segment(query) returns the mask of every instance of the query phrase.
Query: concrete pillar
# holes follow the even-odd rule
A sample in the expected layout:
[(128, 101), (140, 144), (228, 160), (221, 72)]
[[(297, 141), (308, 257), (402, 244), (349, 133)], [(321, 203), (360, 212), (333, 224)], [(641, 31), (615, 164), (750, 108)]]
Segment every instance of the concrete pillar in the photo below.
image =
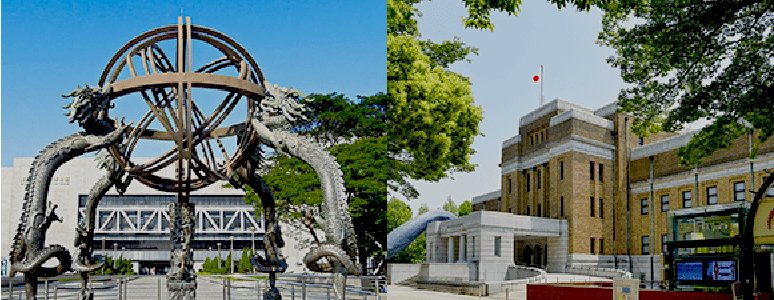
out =
[(454, 261), (454, 247), (453, 236), (449, 236), (447, 242), (447, 263), (453, 263)]
[(569, 239), (567, 222), (565, 220), (562, 225), (562, 234), (558, 237), (551, 237), (547, 238), (547, 254), (547, 271), (554, 273), (564, 273), (566, 268), (569, 254)]
[(460, 235), (459, 240), (458, 260), (458, 261), (462, 261), (466, 260), (465, 253), (465, 237), (464, 235)]

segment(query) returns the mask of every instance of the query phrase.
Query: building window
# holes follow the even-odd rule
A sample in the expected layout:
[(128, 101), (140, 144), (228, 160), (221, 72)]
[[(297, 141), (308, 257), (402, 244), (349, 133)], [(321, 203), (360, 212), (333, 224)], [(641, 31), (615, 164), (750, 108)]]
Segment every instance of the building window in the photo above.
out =
[(667, 252), (667, 246), (666, 242), (668, 241), (668, 235), (665, 234), (661, 236), (662, 248), (662, 253), (666, 254)]
[(594, 214), (595, 209), (594, 202), (594, 198), (592, 197), (590, 197), (590, 216), (593, 217), (595, 216), (595, 212)]
[(528, 174), (530, 173), (526, 174), (526, 186), (527, 192), (530, 192), (530, 174)]
[(707, 204), (710, 205), (717, 204), (717, 187), (715, 186), (711, 187), (708, 187), (707, 190)]
[(561, 216), (564, 216), (565, 215), (564, 208), (564, 199), (562, 195), (560, 198), (560, 203), (561, 201), (560, 206), (561, 204), (560, 209)]
[(530, 216), (531, 215), (530, 206), (527, 206), (526, 211), (526, 215)]
[(534, 137), (532, 136), (530, 136), (530, 145), (534, 145)]
[(471, 257), (475, 258), (475, 236), (472, 236), (471, 239), (471, 246), (469, 250), (470, 254), (471, 252)]
[(644, 142), (643, 137), (638, 137), (638, 145), (641, 146), (645, 143)]
[(564, 163), (562, 160), (560, 163), (560, 180), (563, 180), (564, 178)]
[(684, 191), (686, 192), (682, 192), (683, 204), (683, 208), (688, 208), (692, 207), (692, 199), (691, 192), (689, 191)]
[(542, 175), (541, 170), (538, 170), (537, 173), (537, 185), (538, 189), (542, 188)]
[(540, 137), (541, 143), (544, 139), (544, 132), (541, 131), (540, 133)]
[(603, 164), (600, 163), (598, 166), (598, 181), (601, 182), (603, 181)]
[(590, 240), (590, 252), (591, 254), (595, 254), (595, 238), (591, 237)]
[(600, 255), (604, 255), (604, 240), (605, 239), (601, 238), (599, 240), (599, 253)]
[(648, 213), (648, 199), (642, 199), (641, 202), (641, 215), (647, 215)]
[(745, 182), (737, 182), (735, 183), (734, 184), (734, 200), (737, 201), (745, 201), (746, 199)]
[(537, 209), (537, 215), (538, 217), (542, 216), (542, 205), (540, 204), (538, 204)]
[(500, 255), (501, 257), (501, 237), (497, 236), (495, 237), (494, 238), (494, 255), (499, 257)]
[(602, 219), (604, 219), (604, 214), (603, 199), (599, 199), (599, 217)]
[(649, 236), (642, 236), (642, 255), (648, 255), (650, 254), (649, 247), (650, 245)]
[(511, 178), (508, 178), (508, 193), (510, 194), (512, 191), (511, 186), (512, 188), (512, 182)]
[(594, 181), (594, 163), (592, 160), (590, 163), (590, 180)]
[(662, 195), (661, 198), (661, 211), (664, 212), (670, 211), (669, 210), (669, 196), (667, 195)]

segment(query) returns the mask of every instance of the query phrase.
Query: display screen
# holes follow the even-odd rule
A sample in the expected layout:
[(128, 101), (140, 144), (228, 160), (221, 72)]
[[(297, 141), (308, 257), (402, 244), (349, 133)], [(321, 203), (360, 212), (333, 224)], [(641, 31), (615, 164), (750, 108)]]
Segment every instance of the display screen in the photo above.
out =
[(737, 281), (736, 261), (707, 261), (706, 275), (708, 280), (717, 281)]
[(702, 274), (703, 269), (703, 265), (704, 265), (702, 261), (684, 261), (676, 263), (676, 267), (677, 275), (676, 273), (677, 280), (692, 280), (699, 281), (703, 279)]

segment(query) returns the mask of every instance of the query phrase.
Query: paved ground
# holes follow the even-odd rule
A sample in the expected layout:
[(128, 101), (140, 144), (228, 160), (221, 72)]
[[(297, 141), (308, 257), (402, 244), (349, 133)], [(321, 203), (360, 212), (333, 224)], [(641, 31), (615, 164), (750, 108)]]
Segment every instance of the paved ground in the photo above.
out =
[[(516, 299), (521, 300), (526, 300), (526, 286), (518, 288), (514, 291), (504, 292), (484, 297), (460, 295), (430, 291), (395, 285), (387, 285), (387, 299), (392, 300), (467, 300), (482, 299), (499, 300), (503, 299), (512, 300)], [(589, 276), (566, 274), (549, 274), (546, 282), (572, 282), (595, 281), (610, 281), (610, 279)]]
[[(409, 287), (394, 285), (387, 285), (387, 294), (381, 294), (379, 299), (404, 300), (469, 300), (480, 299), (501, 300), (526, 299), (526, 285), (517, 288), (507, 293), (503, 292), (485, 297), (458, 295), (417, 289)], [(146, 300), (158, 300), (159, 284), (161, 278), (161, 299), (166, 299), (166, 288), (163, 276), (140, 276), (128, 281), (128, 287), (127, 300), (139, 299)], [(219, 278), (200, 277), (198, 281), (197, 299), (223, 299), (223, 287)], [(255, 282), (236, 282), (232, 283), (231, 299), (260, 299), (256, 289)], [(102, 283), (95, 283), (95, 300), (113, 300), (118, 299), (118, 291), (115, 281)], [(547, 282), (609, 281), (609, 279), (579, 275), (563, 274), (548, 274)], [(66, 283), (60, 283), (55, 299), (76, 299), (77, 290), (81, 284), (77, 281)], [(282, 287), (283, 299), (296, 299), (300, 299), (301, 291), (300, 287), (294, 287), (292, 293), (289, 286)], [(313, 288), (308, 288), (308, 299), (325, 299), (325, 291), (321, 289), (315, 293)], [(15, 288), (14, 299), (19, 299), (23, 293), (21, 288)], [(1, 300), (9, 299), (8, 288), (3, 288)], [(52, 283), (49, 288), (49, 299), (54, 299), (54, 288)], [(46, 299), (44, 295), (45, 289), (41, 284), (39, 299)], [(348, 295), (347, 299), (363, 299), (359, 295)], [(374, 299), (373, 295), (367, 299)], [(261, 291), (264, 287), (258, 287)]]
[[(266, 281), (231, 281), (230, 297), (224, 297), (224, 291), (222, 279), (218, 277), (200, 276), (198, 280), (197, 299), (229, 299), (233, 300), (252, 299), (261, 299), (262, 292), (265, 288)], [(164, 276), (129, 276), (126, 285), (127, 291), (125, 300), (131, 300), (138, 299), (145, 300), (168, 299)], [(39, 286), (38, 299), (68, 299), (77, 299), (80, 286), (79, 280), (66, 282), (50, 283), (48, 297), (46, 297), (46, 291), (44, 283)], [(99, 282), (95, 280), (93, 287), (96, 300), (114, 300), (119, 299), (119, 290), (115, 280)], [(291, 284), (286, 281), (278, 280), (277, 284), (285, 300), (301, 299), (303, 289), (299, 283)], [(333, 291), (326, 287), (309, 284), (306, 289), (307, 300), (333, 299)], [(347, 299), (375, 299), (374, 295), (366, 297), (348, 289)], [(16, 286), (14, 290), (13, 300), (24, 298), (23, 286)], [(3, 287), (0, 299), (5, 300), (10, 298), (8, 287)], [(159, 299), (159, 288), (161, 291)]]

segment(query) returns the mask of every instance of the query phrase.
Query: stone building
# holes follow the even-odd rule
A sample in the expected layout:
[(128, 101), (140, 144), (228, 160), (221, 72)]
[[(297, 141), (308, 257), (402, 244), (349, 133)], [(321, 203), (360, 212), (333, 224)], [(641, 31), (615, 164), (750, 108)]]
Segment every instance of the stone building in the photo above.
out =
[[(640, 138), (631, 131), (631, 118), (617, 111), (616, 102), (594, 110), (557, 98), (520, 118), (517, 135), (502, 142), (501, 189), (473, 198), (474, 214), (457, 219), (429, 224), (427, 231), (427, 259), (428, 263), (469, 262), (478, 264), (478, 280), (484, 280), (486, 275), (482, 268), (490, 270), (490, 278), (505, 275), (508, 263), (544, 267), (550, 272), (563, 272), (569, 268), (592, 267), (625, 269), (631, 271), (635, 278), (650, 280), (650, 257), (655, 259), (654, 280), (662, 280), (662, 252), (668, 239), (667, 213), (739, 205), (747, 207), (752, 199), (751, 189), (757, 189), (767, 174), (764, 169), (774, 169), (774, 140), (770, 139), (760, 146), (756, 160), (748, 160), (750, 148), (747, 135), (733, 142), (733, 147), (717, 151), (699, 165), (691, 167), (680, 166), (677, 152), (697, 132), (657, 134)], [(654, 204), (650, 204), (652, 182)], [(651, 181), (651, 160), (654, 172)], [(774, 188), (767, 194), (774, 197)]]

